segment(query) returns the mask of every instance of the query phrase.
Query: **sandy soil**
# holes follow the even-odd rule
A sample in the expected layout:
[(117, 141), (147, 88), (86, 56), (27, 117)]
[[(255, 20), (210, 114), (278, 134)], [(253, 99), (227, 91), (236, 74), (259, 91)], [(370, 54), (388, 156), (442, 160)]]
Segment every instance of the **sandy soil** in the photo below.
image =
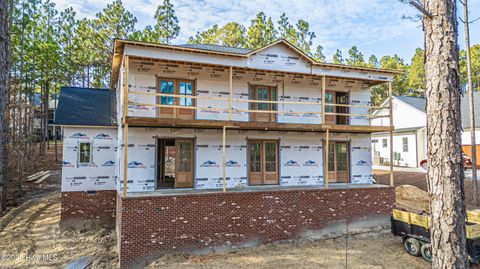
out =
[[(21, 205), (12, 209), (4, 216), (0, 218), (0, 268), (61, 268), (82, 256), (93, 256), (95, 260), (91, 268), (114, 268), (117, 262), (115, 231), (109, 230), (82, 231), (74, 230), (61, 230), (59, 226), (60, 216), (60, 196), (58, 188), (61, 174), (57, 171), (52, 178), (39, 186), (24, 186), (34, 198), (26, 201)], [(406, 254), (399, 238), (394, 237), (387, 231), (381, 233), (349, 237), (347, 241), (344, 237), (319, 241), (298, 241), (268, 244), (249, 249), (243, 249), (230, 253), (199, 256), (181, 254), (167, 255), (150, 264), (147, 268), (342, 268), (430, 268), (429, 264), (419, 257), (413, 257)], [(417, 188), (426, 190), (425, 174), (415, 173), (396, 172), (395, 176), (397, 185), (411, 185), (417, 187), (403, 186), (397, 190), (398, 200), (415, 205), (423, 199), (424, 193)], [(388, 172), (375, 170), (374, 175), (378, 182), (388, 183)]]
[[(426, 174), (421, 173), (409, 172), (403, 172), (396, 171), (394, 174), (394, 180), (395, 186), (407, 185), (411, 185), (420, 188), (421, 190), (428, 191), (427, 187), (427, 183)], [(389, 172), (384, 170), (373, 170), (374, 177), (378, 184), (383, 184), (390, 185)], [(472, 180), (467, 178), (464, 182), (465, 197), (468, 209), (473, 209), (472, 204)], [(478, 191), (479, 198), (480, 196), (480, 188)]]
[(202, 256), (174, 255), (167, 255), (150, 264), (147, 268), (272, 268), (323, 268), (342, 269), (346, 268), (373, 269), (387, 268), (391, 269), (410, 268), (430, 268), (430, 264), (419, 257), (412, 257), (403, 250), (401, 240), (388, 234), (372, 235), (350, 238), (347, 246), (345, 238), (333, 239), (311, 242), (300, 242), (278, 243), (263, 245), (253, 249), (242, 249), (233, 253)]
[[(0, 219), (0, 268), (61, 268), (82, 256), (91, 256), (95, 258), (92, 268), (114, 268), (117, 262), (116, 257), (116, 237), (114, 231), (102, 229), (91, 231), (81, 231), (69, 229), (62, 230), (59, 225), (60, 217), (60, 194), (58, 190), (42, 193), (38, 189), (39, 195), (44, 197), (31, 199), (16, 208), (11, 209), (7, 214)], [(60, 173), (56, 172), (50, 181), (59, 181)], [(41, 185), (36, 187), (41, 190)]]

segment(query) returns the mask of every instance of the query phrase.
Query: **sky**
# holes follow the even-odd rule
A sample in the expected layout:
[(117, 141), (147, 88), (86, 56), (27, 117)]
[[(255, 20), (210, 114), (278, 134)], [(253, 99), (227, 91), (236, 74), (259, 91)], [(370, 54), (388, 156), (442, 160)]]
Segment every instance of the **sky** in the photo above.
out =
[[(248, 27), (257, 13), (262, 11), (275, 22), (279, 20), (280, 15), (285, 12), (291, 23), (302, 19), (310, 23), (310, 30), (316, 33), (313, 49), (320, 44), (324, 47), (324, 52), (329, 62), (336, 49), (341, 49), (345, 58), (351, 46), (356, 45), (366, 60), (373, 54), (379, 58), (384, 55), (392, 55), (397, 54), (409, 63), (417, 47), (423, 47), (423, 34), (420, 22), (410, 19), (419, 13), (416, 9), (397, 0), (300, 0), (284, 1), (262, 0), (171, 0), (177, 15), (181, 29), (179, 37), (172, 42), (176, 44), (186, 43), (189, 37), (207, 29), (214, 24), (221, 26), (232, 20)], [(137, 17), (138, 21), (136, 28), (141, 29), (150, 24), (154, 24), (153, 16), (157, 7), (161, 0), (123, 0), (124, 6)], [(51, 0), (56, 4), (58, 9), (72, 7), (76, 10), (78, 18), (94, 18), (96, 13), (102, 10), (109, 1), (101, 0)], [(471, 45), (480, 43), (480, 20), (470, 25)], [(480, 17), (480, 0), (469, 0), (470, 21)], [(463, 25), (459, 20), (459, 45), (461, 49), (465, 47)], [(458, 4), (458, 15), (463, 17), (463, 6)]]

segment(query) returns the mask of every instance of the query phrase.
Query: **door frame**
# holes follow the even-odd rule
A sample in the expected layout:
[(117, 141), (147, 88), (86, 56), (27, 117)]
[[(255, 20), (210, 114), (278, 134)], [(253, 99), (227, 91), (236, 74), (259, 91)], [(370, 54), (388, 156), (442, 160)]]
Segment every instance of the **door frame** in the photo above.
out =
[[(254, 139), (256, 138), (251, 139), (247, 138), (247, 167), (248, 185), (252, 186), (271, 185), (280, 185), (280, 158), (279, 153), (280, 155), (280, 139)], [(262, 177), (260, 184), (251, 184), (250, 157), (250, 142), (254, 142), (252, 141), (261, 142), (260, 153), (260, 158), (261, 162), (260, 165)], [(265, 183), (266, 179), (266, 174), (265, 167), (266, 169), (265, 160), (265, 142), (275, 142), (276, 148), (276, 183), (271, 183), (267, 184)], [(253, 173), (259, 173), (258, 171)]]
[[(180, 82), (192, 82), (192, 96), (196, 96), (197, 88), (197, 83), (196, 79), (180, 78), (165, 77), (161, 76), (156, 76), (156, 93), (159, 94), (161, 93), (160, 88), (160, 83), (162, 80), (173, 81), (174, 83), (174, 95), (180, 95)], [(174, 119), (178, 118), (180, 107), (180, 97), (174, 97), (173, 110), (173, 117), (165, 117), (168, 118), (174, 118)], [(155, 107), (157, 108), (155, 113), (157, 117), (161, 117), (160, 109), (165, 107)], [(155, 96), (155, 104), (161, 104), (161, 96)], [(192, 119), (196, 119), (196, 109), (187, 109), (192, 112)], [(196, 98), (192, 98), (192, 108), (197, 106)]]
[[(196, 138), (194, 137), (173, 137), (168, 136), (164, 137), (156, 137), (155, 140), (156, 147), (155, 150), (155, 190), (161, 189), (162, 187), (158, 185), (159, 169), (158, 171), (159, 162), (161, 159), (159, 161), (158, 156), (161, 145), (159, 143), (160, 140), (175, 140), (175, 147), (177, 147), (177, 140), (181, 139), (182, 140), (191, 140), (192, 142), (192, 162), (191, 160), (192, 166), (192, 187), (183, 187), (183, 188), (191, 188), (195, 188), (196, 165)], [(177, 180), (177, 161), (175, 164), (175, 179), (174, 183), (172, 187), (168, 187), (165, 189), (172, 189), (177, 188), (176, 178)], [(176, 153), (176, 159), (177, 157), (177, 151)]]
[[(253, 91), (253, 93), (251, 97), (249, 93), (249, 97), (251, 101), (252, 100), (258, 101), (257, 96), (258, 88), (263, 87), (269, 88), (268, 89), (268, 98), (270, 99), (265, 101), (278, 101), (278, 87), (276, 86), (256, 84), (250, 84), (249, 86)], [(249, 121), (254, 122), (278, 122), (278, 114), (276, 113), (268, 113), (250, 112), (249, 115)], [(267, 114), (269, 118), (269, 121), (257, 121), (257, 114)], [(269, 106), (269, 110), (265, 110), (268, 111), (278, 111), (278, 104), (271, 103), (267, 103)], [(249, 110), (258, 110), (258, 104), (260, 103), (253, 102), (249, 102)], [(272, 91), (276, 92), (275, 93), (275, 98), (276, 99), (272, 100)], [(273, 107), (274, 109), (271, 108)]]
[[(334, 153), (334, 172), (333, 170), (335, 181), (330, 181), (332, 177), (330, 176), (330, 172), (328, 167), (325, 166), (326, 162), (325, 158), (329, 158), (329, 156), (325, 156), (326, 145), (326, 141), (324, 139), (323, 144), (324, 151), (323, 149), (324, 162), (323, 160), (324, 166), (324, 173), (327, 173), (328, 173), (328, 177), (329, 183), (351, 183), (351, 141), (337, 140), (329, 141), (329, 146), (333, 144)], [(337, 172), (337, 153), (336, 144), (338, 143), (347, 144), (347, 155), (346, 176), (347, 182), (338, 182)], [(332, 153), (330, 149), (329, 150), (329, 154), (331, 154)], [(330, 166), (330, 161), (328, 163)], [(325, 178), (325, 174), (324, 174), (324, 178)]]

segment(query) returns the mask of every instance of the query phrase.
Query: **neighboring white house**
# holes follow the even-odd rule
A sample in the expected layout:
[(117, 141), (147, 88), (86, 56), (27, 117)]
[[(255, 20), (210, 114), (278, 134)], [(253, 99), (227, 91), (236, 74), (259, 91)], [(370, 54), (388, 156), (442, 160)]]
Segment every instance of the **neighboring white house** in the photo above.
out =
[[(393, 96), (393, 114), (394, 138), (393, 144), (394, 154), (394, 165), (409, 167), (418, 167), (421, 160), (426, 159), (427, 140), (426, 135), (426, 100), (422, 97), (398, 96)], [(388, 164), (390, 159), (389, 152), (389, 132), (382, 133), (372, 133), (372, 160), (373, 164)], [(470, 112), (469, 98), (466, 92), (461, 99), (462, 130), (462, 150), (471, 158)], [(477, 120), (480, 116), (480, 92), (474, 92), (475, 116), (476, 120), (475, 125), (477, 152), (480, 152), (480, 148), (478, 143), (480, 139), (480, 127)], [(371, 125), (382, 126), (389, 126), (388, 118), (374, 118)], [(380, 109), (373, 112), (373, 115), (381, 115), (389, 111)], [(385, 101), (381, 106), (388, 106), (388, 101)]]
[[(393, 120), (394, 132), (393, 137), (394, 165), (398, 166), (413, 167), (418, 167), (421, 160), (426, 158), (426, 114), (425, 109), (426, 103), (424, 97), (394, 96), (392, 101), (393, 105)], [(372, 133), (372, 158), (373, 164), (388, 164), (390, 161), (390, 155), (389, 150), (390, 140), (388, 132)], [(372, 118), (372, 125), (381, 126), (389, 126), (389, 118)], [(380, 109), (373, 112), (374, 117), (388, 113), (387, 109)], [(385, 101), (381, 106), (388, 107), (388, 101)]]

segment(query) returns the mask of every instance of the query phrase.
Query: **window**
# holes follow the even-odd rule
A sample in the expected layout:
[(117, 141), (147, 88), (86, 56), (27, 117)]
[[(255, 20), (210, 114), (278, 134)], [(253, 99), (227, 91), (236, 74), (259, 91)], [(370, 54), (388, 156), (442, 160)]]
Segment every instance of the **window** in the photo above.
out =
[[(268, 86), (261, 86), (257, 85), (251, 87), (249, 95), (251, 100), (262, 101), (277, 101), (277, 91), (276, 87)], [(276, 122), (276, 113), (264, 112), (251, 112), (250, 115), (250, 121), (269, 122)], [(250, 109), (251, 110), (274, 111), (278, 110), (276, 104), (272, 103), (251, 102), (249, 105)]]
[(79, 159), (79, 163), (91, 163), (91, 143), (87, 142), (86, 143), (82, 142), (83, 143), (80, 143)]
[(172, 118), (193, 119), (195, 114), (195, 110), (188, 107), (195, 107), (195, 101), (193, 97), (195, 96), (195, 81), (191, 80), (163, 78), (159, 78), (158, 80), (157, 93), (164, 94), (173, 95), (175, 96), (157, 96), (156, 102), (159, 106), (157, 108), (157, 116), (164, 118)]
[(383, 148), (387, 148), (387, 139), (384, 139), (382, 140)]
[(406, 137), (402, 138), (403, 152), (408, 152), (408, 139), (409, 138)]

